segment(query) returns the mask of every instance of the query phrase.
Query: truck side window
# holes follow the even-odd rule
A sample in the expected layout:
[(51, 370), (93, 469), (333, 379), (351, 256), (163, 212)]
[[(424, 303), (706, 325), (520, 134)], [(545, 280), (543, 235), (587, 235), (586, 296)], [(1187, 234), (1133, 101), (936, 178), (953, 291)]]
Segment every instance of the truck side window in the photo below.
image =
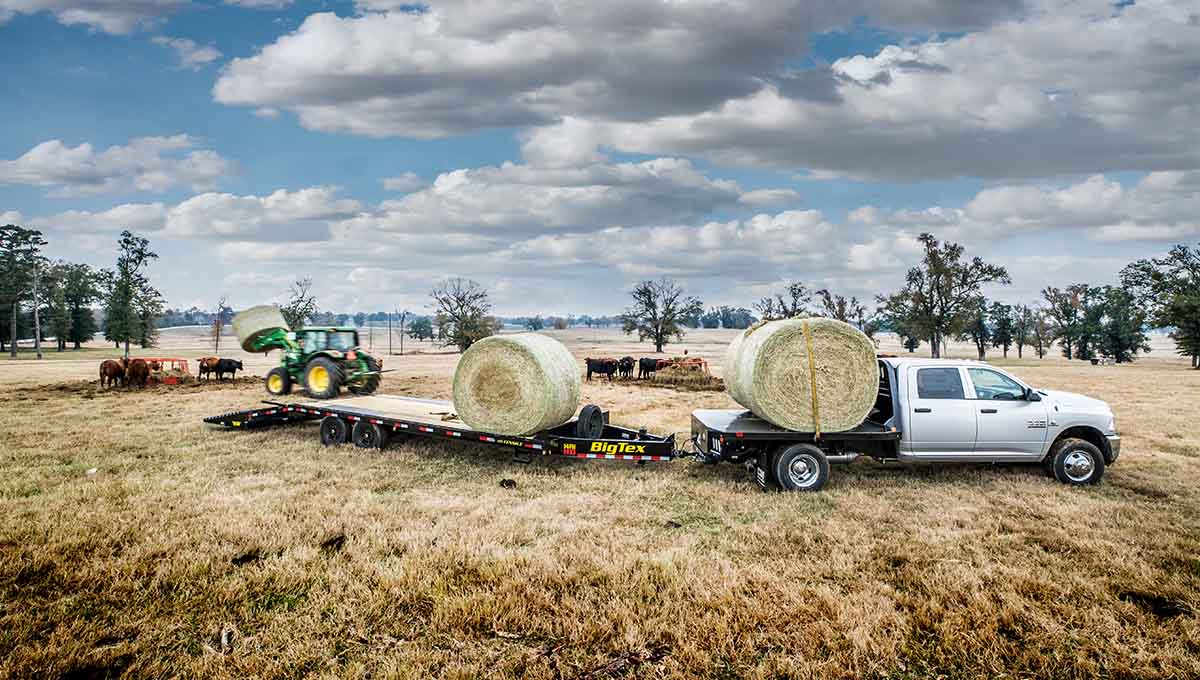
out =
[(965, 399), (965, 394), (960, 374), (958, 368), (922, 368), (917, 371), (917, 379), (918, 397), (922, 399)]
[(1003, 374), (991, 370), (975, 368), (969, 368), (968, 373), (975, 389), (976, 399), (987, 400), (1019, 400), (1024, 399), (1025, 391), (1021, 385)]

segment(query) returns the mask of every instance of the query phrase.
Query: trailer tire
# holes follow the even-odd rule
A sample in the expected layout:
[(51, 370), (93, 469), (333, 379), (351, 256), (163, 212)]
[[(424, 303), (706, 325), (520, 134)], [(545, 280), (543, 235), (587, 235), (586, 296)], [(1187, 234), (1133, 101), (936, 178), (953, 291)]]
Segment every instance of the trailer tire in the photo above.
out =
[(349, 429), (346, 421), (336, 416), (325, 416), (320, 423), (320, 433), (321, 443), (325, 446), (331, 446), (340, 445), (346, 443), (348, 437)]
[(353, 426), (351, 438), (355, 446), (359, 448), (372, 449), (382, 449), (386, 445), (388, 438), (388, 431), (380, 425), (362, 420), (358, 420)]
[(1085, 440), (1076, 438), (1066, 438), (1055, 444), (1049, 457), (1052, 462), (1052, 472), (1058, 481), (1072, 486), (1090, 485), (1098, 483), (1104, 475), (1105, 461), (1102, 453), (1095, 445)]
[(597, 439), (602, 438), (604, 426), (604, 416), (602, 410), (597, 406), (592, 404), (588, 404), (581, 409), (575, 428), (575, 436), (582, 439)]
[(292, 387), (292, 381), (290, 376), (286, 369), (282, 367), (277, 367), (270, 370), (264, 378), (264, 382), (268, 393), (274, 396), (284, 396), (290, 394)]
[(306, 389), (311, 396), (318, 399), (328, 399), (336, 397), (339, 392), (342, 380), (342, 371), (331, 359), (322, 356), (312, 359), (305, 368), (304, 378)]
[(827, 482), (830, 472), (829, 464), (825, 454), (813, 444), (800, 443), (780, 448), (772, 457), (771, 469), (776, 482), (782, 491), (797, 491), (812, 492), (820, 490)]

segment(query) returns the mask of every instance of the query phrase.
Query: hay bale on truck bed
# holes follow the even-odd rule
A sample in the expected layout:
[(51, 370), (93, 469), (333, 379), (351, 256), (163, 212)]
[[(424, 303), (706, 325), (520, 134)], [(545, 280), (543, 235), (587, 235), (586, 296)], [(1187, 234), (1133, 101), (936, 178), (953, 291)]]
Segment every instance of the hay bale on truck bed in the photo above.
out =
[(459, 360), (453, 379), (453, 400), (458, 417), (473, 429), (505, 435), (529, 435), (564, 423), (575, 414), (580, 401), (581, 385), (579, 366), (565, 346), (550, 337), (534, 333), (485, 337), (471, 346)]
[[(778, 426), (799, 431), (837, 432), (854, 428), (868, 416), (877, 395), (879, 375), (874, 343), (861, 332), (848, 324), (831, 319), (811, 318), (775, 321), (759, 324), (738, 335), (726, 351), (723, 373), (727, 392), (736, 401), (760, 417)], [(814, 418), (813, 382), (816, 386), (815, 406), (818, 418)], [(810, 345), (812, 361), (810, 370)]]
[(259, 305), (247, 309), (234, 316), (232, 324), (243, 350), (250, 352), (255, 352), (255, 343), (263, 336), (277, 329), (287, 330), (288, 326), (281, 313), (279, 307), (272, 305)]

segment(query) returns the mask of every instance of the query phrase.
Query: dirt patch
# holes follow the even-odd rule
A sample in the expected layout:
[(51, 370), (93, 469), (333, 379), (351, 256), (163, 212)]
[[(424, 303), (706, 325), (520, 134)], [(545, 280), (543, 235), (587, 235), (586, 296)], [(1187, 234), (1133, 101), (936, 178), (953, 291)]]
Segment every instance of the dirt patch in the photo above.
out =
[(34, 386), (14, 391), (17, 399), (40, 401), (58, 397), (80, 397), (86, 399), (91, 399), (101, 396), (118, 396), (139, 393), (161, 394), (184, 392), (196, 392), (235, 389), (249, 385), (258, 385), (261, 381), (259, 377), (244, 376), (220, 381), (214, 380), (192, 380), (176, 385), (154, 384), (143, 388), (131, 387), (100, 387), (98, 380), (75, 380)]
[(644, 387), (653, 387), (666, 388), (688, 392), (721, 392), (726, 389), (722, 379), (696, 368), (684, 367), (669, 367), (657, 371), (652, 379), (640, 381), (631, 381), (631, 384)]

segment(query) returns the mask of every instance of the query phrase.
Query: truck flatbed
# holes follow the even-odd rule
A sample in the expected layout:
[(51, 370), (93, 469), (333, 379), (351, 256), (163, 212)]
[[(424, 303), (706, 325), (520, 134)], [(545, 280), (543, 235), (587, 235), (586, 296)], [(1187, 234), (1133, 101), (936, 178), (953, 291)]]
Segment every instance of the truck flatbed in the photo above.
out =
[(585, 406), (580, 416), (557, 427), (528, 436), (503, 435), (474, 430), (458, 419), (450, 401), (391, 395), (375, 395), (336, 399), (291, 402), (264, 402), (265, 406), (206, 417), (204, 422), (229, 428), (250, 429), (321, 420), (321, 441), (327, 445), (351, 442), (362, 448), (382, 448), (393, 435), (458, 440), (512, 449), (523, 463), (532, 455), (558, 455), (575, 458), (647, 462), (672, 460), (683, 453), (676, 450), (674, 435), (662, 436), (609, 424), (607, 414), (594, 406)]

